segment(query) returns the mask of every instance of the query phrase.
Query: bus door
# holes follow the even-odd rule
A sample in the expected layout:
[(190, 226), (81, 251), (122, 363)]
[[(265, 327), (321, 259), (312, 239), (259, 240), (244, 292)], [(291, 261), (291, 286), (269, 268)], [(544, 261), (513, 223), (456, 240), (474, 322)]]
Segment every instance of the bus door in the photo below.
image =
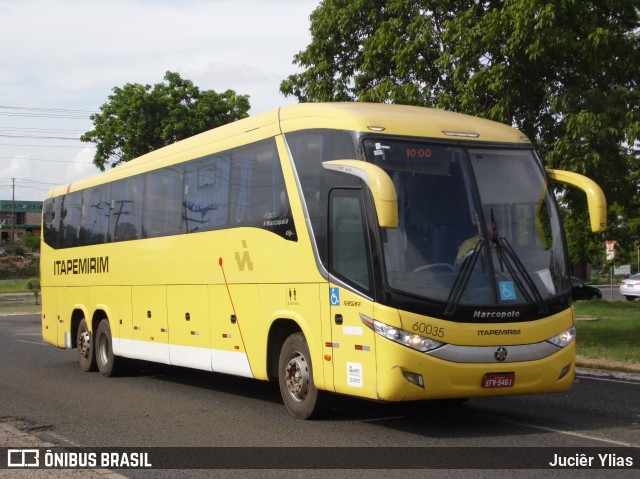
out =
[(333, 189), (329, 196), (329, 259), (330, 271), (335, 280), (329, 283), (331, 339), (334, 386), (336, 392), (376, 398), (376, 372), (374, 332), (363, 325), (360, 314), (373, 318), (373, 301), (369, 298), (367, 293), (372, 287), (369, 243), (361, 189)]

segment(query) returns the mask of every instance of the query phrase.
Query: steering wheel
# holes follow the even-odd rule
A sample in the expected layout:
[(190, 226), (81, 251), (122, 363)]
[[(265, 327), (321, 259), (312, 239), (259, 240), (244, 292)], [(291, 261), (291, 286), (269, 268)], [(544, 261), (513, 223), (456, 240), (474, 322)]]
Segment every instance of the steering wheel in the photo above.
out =
[(436, 263), (432, 264), (429, 264), (421, 266), (413, 270), (413, 272), (422, 272), (426, 271), (441, 272), (450, 272), (454, 271), (454, 267), (447, 263)]

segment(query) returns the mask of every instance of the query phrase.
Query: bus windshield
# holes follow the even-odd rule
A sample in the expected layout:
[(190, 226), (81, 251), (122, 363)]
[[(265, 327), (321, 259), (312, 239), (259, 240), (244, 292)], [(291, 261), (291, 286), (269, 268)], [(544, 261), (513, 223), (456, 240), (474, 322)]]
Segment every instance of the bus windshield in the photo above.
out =
[(411, 141), (368, 139), (364, 141), (366, 158), (385, 170), (391, 177), (398, 193), (399, 228), (385, 230), (383, 236), (387, 284), (392, 290), (446, 304), (444, 314), (453, 315), (458, 307), (502, 307), (535, 304), (542, 310), (550, 299), (567, 293), (570, 287), (558, 212), (546, 182), (543, 170), (533, 151), (528, 149), (470, 148), (454, 145)]

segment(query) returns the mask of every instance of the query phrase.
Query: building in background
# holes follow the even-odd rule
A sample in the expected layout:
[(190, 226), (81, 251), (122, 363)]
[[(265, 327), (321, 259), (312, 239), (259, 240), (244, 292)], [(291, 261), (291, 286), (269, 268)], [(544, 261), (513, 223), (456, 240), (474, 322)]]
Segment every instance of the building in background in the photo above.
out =
[(42, 202), (40, 201), (0, 200), (0, 244), (6, 244), (15, 241), (20, 240), (26, 231), (39, 235), (41, 230)]

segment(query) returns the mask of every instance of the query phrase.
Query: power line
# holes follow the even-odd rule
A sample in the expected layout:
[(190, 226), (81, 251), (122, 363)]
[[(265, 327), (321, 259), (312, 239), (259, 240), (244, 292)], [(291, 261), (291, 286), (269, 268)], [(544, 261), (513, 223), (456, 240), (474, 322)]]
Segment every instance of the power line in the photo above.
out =
[(21, 132), (19, 131), (30, 132), (61, 132), (78, 133), (82, 134), (82, 130), (72, 129), (46, 128), (24, 127), (3, 126), (0, 127), (1, 131), (16, 131)]
[(91, 145), (89, 144), (76, 146), (66, 145), (47, 145), (25, 144), (18, 144), (4, 143), (0, 143), (0, 146), (19, 147), (32, 147), (55, 148), (85, 148), (89, 147), (91, 148), (95, 148), (95, 145)]
[(71, 109), (54, 108), (36, 107), (24, 107), (12, 106), (0, 105), (0, 109), (22, 110), (35, 111), (61, 112), (87, 113), (88, 114), (94, 113), (96, 112), (91, 110)]
[(11, 106), (4, 106), (0, 105), (0, 116), (16, 117), (45, 118), (56, 118), (87, 120), (96, 111), (67, 109), (49, 108), (19, 107)]
[(6, 134), (0, 133), (0, 137), (9, 138), (20, 138), (41, 139), (45, 139), (66, 140), (79, 141), (79, 138), (73, 137), (67, 137), (47, 136), (43, 136), (15, 134)]
[(24, 181), (32, 183), (47, 185), (59, 185), (60, 183), (43, 182), (41, 181), (31, 179), (19, 178), (14, 178), (17, 180)]
[(21, 158), (13, 156), (0, 156), (0, 159), (14, 159), (21, 160), (34, 161), (55, 162), (57, 163), (84, 164), (79, 162), (68, 160), (56, 160), (48, 159), (25, 157)]

